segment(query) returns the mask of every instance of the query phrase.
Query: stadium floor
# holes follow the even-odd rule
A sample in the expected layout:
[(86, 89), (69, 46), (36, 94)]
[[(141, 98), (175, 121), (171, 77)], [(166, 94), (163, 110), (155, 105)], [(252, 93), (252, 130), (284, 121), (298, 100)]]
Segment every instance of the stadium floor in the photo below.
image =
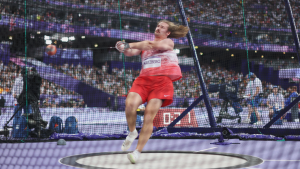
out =
[[(247, 141), (229, 140), (229, 142), (240, 142), (240, 144), (234, 144), (225, 146), (221, 146), (210, 144), (216, 140), (190, 139), (150, 139), (144, 149), (146, 151), (182, 151), (228, 153), (239, 154), (257, 157), (263, 160), (263, 163), (258, 165), (244, 168), (261, 169), (293, 169), (300, 168), (300, 142), (292, 141)], [(120, 152), (123, 140), (104, 140), (102, 141), (67, 141), (67, 145), (61, 146), (56, 145), (56, 142), (51, 142), (29, 143), (0, 144), (0, 169), (70, 169), (76, 167), (67, 166), (59, 162), (60, 159), (65, 157), (83, 154), (94, 153)], [(121, 157), (124, 159), (126, 168), (144, 168), (142, 160), (138, 161), (138, 163), (134, 165), (130, 164), (125, 154)], [(208, 158), (206, 162), (212, 164), (218, 162), (216, 158)], [(172, 159), (161, 161), (161, 163), (177, 162), (177, 160)], [(134, 149), (138, 141), (135, 141), (130, 150)], [(146, 154), (142, 154), (143, 159), (147, 159)], [(116, 163), (121, 162), (119, 159)], [(181, 164), (180, 165), (185, 166), (185, 164)], [(201, 166), (195, 168), (201, 168)]]

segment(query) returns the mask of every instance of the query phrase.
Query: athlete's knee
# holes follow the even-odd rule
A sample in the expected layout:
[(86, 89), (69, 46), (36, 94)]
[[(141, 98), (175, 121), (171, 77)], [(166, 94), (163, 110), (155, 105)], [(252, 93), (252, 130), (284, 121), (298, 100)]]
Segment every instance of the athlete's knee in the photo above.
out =
[(150, 114), (156, 114), (159, 108), (155, 106), (147, 106), (145, 109), (145, 113)]
[(125, 107), (126, 111), (136, 111), (136, 108), (140, 105), (138, 105), (132, 100), (128, 100), (126, 99), (125, 103)]
[(144, 125), (145, 123), (149, 123), (153, 124), (153, 120), (154, 120), (156, 113), (157, 115), (157, 110), (155, 109), (151, 109), (147, 108), (149, 109), (146, 108), (144, 115)]
[(144, 124), (149, 124), (147, 125), (152, 124), (153, 124), (153, 120), (154, 118), (150, 115), (145, 115), (144, 118)]

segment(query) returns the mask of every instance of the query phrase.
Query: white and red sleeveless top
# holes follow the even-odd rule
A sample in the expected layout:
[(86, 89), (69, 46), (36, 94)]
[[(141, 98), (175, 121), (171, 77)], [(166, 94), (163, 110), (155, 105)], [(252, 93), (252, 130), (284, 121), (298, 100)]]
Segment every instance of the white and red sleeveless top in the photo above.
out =
[(178, 80), (182, 78), (181, 70), (178, 64), (178, 60), (177, 55), (174, 51), (168, 50), (169, 51), (153, 50), (148, 50), (146, 51), (142, 51), (141, 57), (142, 59), (142, 69), (140, 73), (140, 76), (168, 76), (173, 82)]

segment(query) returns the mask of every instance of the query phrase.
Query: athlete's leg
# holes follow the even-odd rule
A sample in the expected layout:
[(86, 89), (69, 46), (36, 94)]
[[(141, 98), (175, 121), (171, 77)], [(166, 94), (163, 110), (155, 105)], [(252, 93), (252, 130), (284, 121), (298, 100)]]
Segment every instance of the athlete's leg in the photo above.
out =
[(138, 137), (138, 133), (136, 129), (136, 121), (137, 115), (136, 111), (139, 105), (142, 104), (142, 99), (138, 93), (133, 92), (129, 92), (125, 102), (125, 109), (126, 117), (128, 125), (130, 131), (128, 135), (123, 143), (121, 148), (123, 151), (127, 151), (131, 146), (131, 145), (136, 138)]
[(162, 105), (163, 101), (160, 99), (151, 99), (148, 103), (145, 110), (144, 117), (144, 121), (143, 126), (140, 133), (137, 148), (136, 148), (140, 153), (149, 139), (153, 131), (153, 122), (154, 118)]
[(127, 97), (125, 103), (125, 109), (126, 117), (128, 125), (130, 132), (134, 131), (136, 128), (135, 129), (137, 115), (136, 111), (137, 111), (138, 106), (142, 104), (142, 100), (141, 96), (137, 93), (133, 92), (130, 92)]

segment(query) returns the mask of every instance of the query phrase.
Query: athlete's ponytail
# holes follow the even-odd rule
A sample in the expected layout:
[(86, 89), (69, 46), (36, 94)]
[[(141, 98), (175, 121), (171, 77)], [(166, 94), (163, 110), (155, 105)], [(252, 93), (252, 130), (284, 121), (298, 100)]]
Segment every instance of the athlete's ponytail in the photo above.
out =
[(163, 22), (168, 24), (169, 25), (168, 30), (169, 32), (170, 30), (170, 36), (169, 34), (168, 38), (178, 38), (185, 37), (189, 30), (189, 28), (187, 26), (179, 25), (176, 24), (167, 20), (162, 20), (157, 23)]

